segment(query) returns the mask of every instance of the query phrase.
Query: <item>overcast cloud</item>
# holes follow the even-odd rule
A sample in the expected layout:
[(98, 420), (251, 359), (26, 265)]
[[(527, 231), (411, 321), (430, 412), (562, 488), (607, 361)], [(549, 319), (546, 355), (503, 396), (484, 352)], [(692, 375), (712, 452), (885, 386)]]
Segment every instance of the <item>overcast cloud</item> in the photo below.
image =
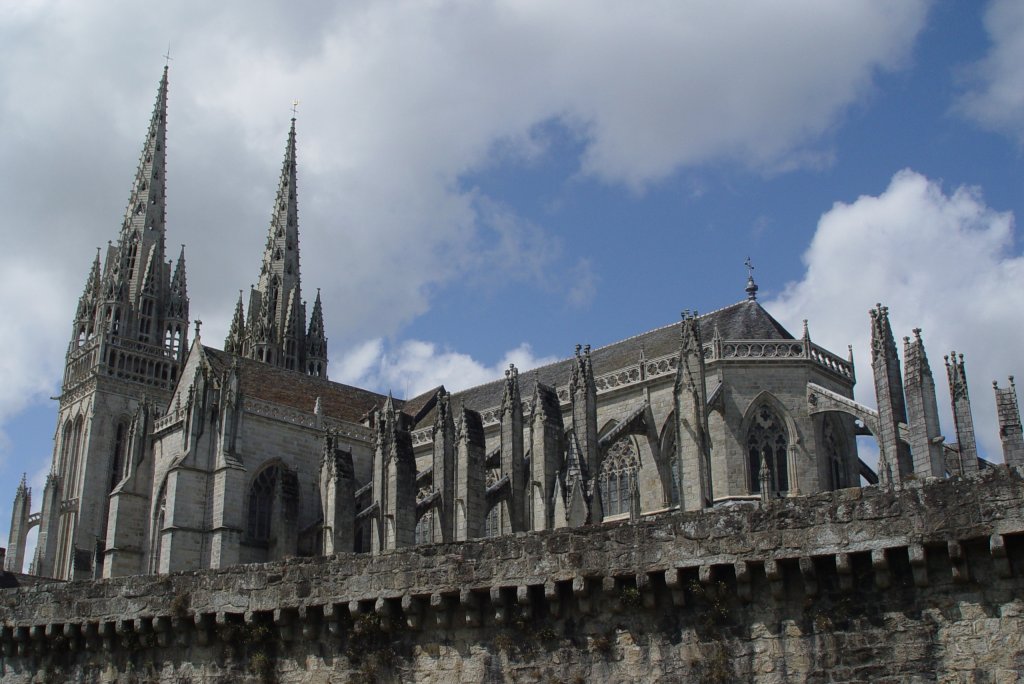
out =
[[(343, 376), (392, 382), (392, 371), (354, 364), (361, 349), (408, 373), (416, 372), (404, 359), (432, 358), (431, 368), (472, 375), (473, 360), (425, 342), (385, 343), (430, 307), (432, 292), (457, 278), (499, 269), (512, 280), (535, 271), (538, 253), (552, 259), (545, 273), (567, 273), (566, 281), (543, 283), (551, 291), (564, 291), (568, 306), (585, 306), (602, 277), (581, 254), (566, 255), (555, 228), (521, 221), (463, 182), (468, 174), (496, 163), (528, 163), (546, 153), (545, 129), (554, 126), (579, 142), (578, 175), (640, 191), (682, 167), (719, 161), (771, 172), (829, 160), (828, 134), (849, 106), (870, 93), (875, 74), (902, 66), (924, 21), (926, 2), (779, 2), (734, 4), (719, 2), (321, 2), (295, 7), (273, 2), (167, 3), (39, 1), (0, 6), (0, 162), (5, 250), (0, 257), (3, 359), (18, 351), (18, 362), (0, 366), (0, 426), (22, 406), (54, 391), (72, 312), (95, 247), (116, 236), (159, 77), (159, 55), (171, 41), (168, 157), (168, 247), (187, 242), (192, 316), (205, 319), (204, 339), (220, 344), (239, 289), (255, 280), (286, 134), (289, 102), (298, 97), (299, 195), (305, 292), (321, 286), (333, 350), (349, 349)], [(508, 356), (531, 354), (522, 346)]]

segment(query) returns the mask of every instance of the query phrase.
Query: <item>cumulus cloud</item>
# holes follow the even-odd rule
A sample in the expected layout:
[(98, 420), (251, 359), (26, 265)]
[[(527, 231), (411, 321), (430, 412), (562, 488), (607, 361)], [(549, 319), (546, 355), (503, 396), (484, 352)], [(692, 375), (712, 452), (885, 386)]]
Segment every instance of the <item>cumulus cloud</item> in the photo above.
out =
[(514, 364), (521, 372), (557, 361), (555, 357), (535, 357), (529, 344), (523, 343), (505, 353), (497, 363), (489, 366), (474, 359), (470, 355), (448, 349), (443, 349), (432, 343), (420, 340), (406, 340), (390, 347), (383, 339), (374, 339), (355, 346), (344, 353), (332, 369), (334, 380), (358, 386), (372, 388), (382, 392), (391, 391), (398, 397), (409, 398), (443, 384), (450, 393), (485, 383), (500, 377), (509, 365)]
[(966, 70), (965, 75), (969, 87), (957, 104), (957, 110), (986, 128), (1003, 132), (1015, 138), (1020, 144), (1024, 144), (1024, 49), (1024, 5), (1016, 0), (993, 0), (985, 13), (984, 23), (991, 42), (988, 54), (983, 59)]
[(820, 218), (813, 241), (804, 256), (806, 271), (802, 279), (789, 285), (768, 307), (793, 329), (798, 329), (802, 318), (809, 319), (812, 339), (839, 353), (853, 344), (859, 380), (856, 390), (858, 400), (875, 406), (874, 390), (870, 373), (870, 335), (868, 310), (880, 301), (889, 306), (893, 329), (898, 338), (911, 335), (914, 327), (921, 327), (936, 385), (943, 430), (949, 441), (955, 441), (943, 356), (954, 350), (965, 355), (978, 444), (988, 459), (1002, 460), (991, 382), (997, 378), (1003, 386), (1008, 375), (1021, 374), (1020, 340), (1024, 338), (1024, 316), (1019, 315), (1024, 301), (1024, 260), (1014, 242), (1014, 216), (988, 207), (978, 188), (960, 187), (947, 191), (937, 182), (908, 169), (894, 175), (887, 189), (877, 196), (862, 196), (850, 204), (838, 203)]

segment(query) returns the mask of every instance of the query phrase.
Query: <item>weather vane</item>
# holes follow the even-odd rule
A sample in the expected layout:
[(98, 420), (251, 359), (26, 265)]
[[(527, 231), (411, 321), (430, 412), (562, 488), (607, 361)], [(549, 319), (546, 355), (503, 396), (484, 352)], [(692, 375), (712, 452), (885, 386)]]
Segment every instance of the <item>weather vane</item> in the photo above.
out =
[(292, 108), (293, 118), (295, 117), (299, 103), (299, 100), (295, 99), (297, 100), (293, 100), (292, 104)]
[(748, 277), (752, 278), (752, 274), (754, 269), (752, 262), (748, 255), (744, 263), (748, 270)]

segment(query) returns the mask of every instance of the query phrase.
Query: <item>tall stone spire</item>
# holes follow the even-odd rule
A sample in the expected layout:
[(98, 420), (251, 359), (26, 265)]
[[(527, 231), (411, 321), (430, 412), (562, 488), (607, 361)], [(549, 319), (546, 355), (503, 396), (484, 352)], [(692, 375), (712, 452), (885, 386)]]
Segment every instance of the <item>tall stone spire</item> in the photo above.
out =
[(921, 329), (917, 328), (913, 330), (914, 338), (904, 337), (905, 391), (910, 437), (910, 445), (915, 474), (919, 477), (943, 477), (945, 473), (945, 466), (941, 433), (939, 421), (934, 381), (921, 336)]
[(296, 139), (295, 118), (292, 118), (277, 192), (271, 218), (258, 284), (251, 290), (245, 340), (242, 351), (245, 356), (288, 369), (326, 377), (326, 338), (323, 334), (322, 307), (317, 322), (317, 338), (312, 341), (320, 344), (323, 358), (317, 357), (312, 365), (306, 364), (309, 345), (307, 338), (305, 304), (302, 300), (298, 232)]
[(145, 280), (148, 274), (147, 264), (152, 263), (161, 269), (164, 263), (165, 213), (166, 182), (165, 178), (166, 124), (168, 81), (168, 70), (165, 65), (159, 87), (146, 139), (144, 143), (121, 230), (118, 247), (121, 259), (119, 275), (127, 289), (132, 303), (137, 304)]

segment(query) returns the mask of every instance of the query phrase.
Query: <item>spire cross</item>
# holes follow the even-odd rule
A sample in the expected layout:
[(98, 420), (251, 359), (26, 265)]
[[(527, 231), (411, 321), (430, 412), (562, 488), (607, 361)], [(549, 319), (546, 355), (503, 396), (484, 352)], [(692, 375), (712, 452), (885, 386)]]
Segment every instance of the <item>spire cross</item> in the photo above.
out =
[(752, 274), (754, 269), (752, 262), (749, 256), (745, 260), (744, 264), (747, 268), (748, 272), (748, 277), (752, 278)]
[(297, 110), (297, 108), (300, 102), (297, 99), (292, 101), (292, 108), (293, 118), (295, 117)]
[(165, 66), (169, 66), (169, 61), (173, 60), (172, 59), (171, 54), (170, 43), (168, 43), (168, 46), (167, 51), (163, 56), (165, 59)]

